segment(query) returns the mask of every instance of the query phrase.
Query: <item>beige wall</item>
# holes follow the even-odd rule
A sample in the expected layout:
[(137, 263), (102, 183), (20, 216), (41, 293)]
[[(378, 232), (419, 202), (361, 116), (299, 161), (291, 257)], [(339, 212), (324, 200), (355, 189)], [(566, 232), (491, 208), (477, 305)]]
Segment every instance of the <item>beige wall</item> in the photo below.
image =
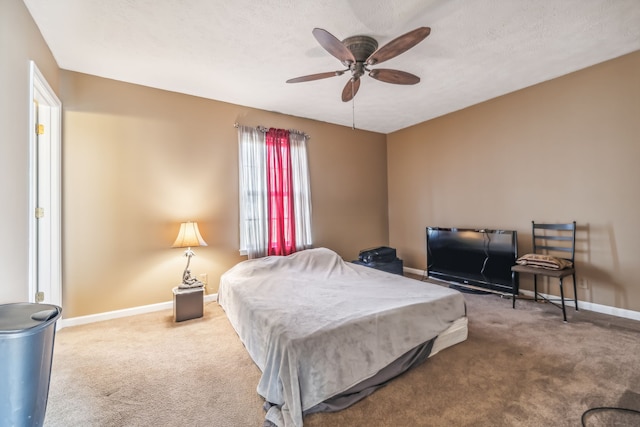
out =
[(22, 0), (1, 0), (0, 5), (0, 200), (4, 201), (0, 214), (0, 234), (2, 241), (0, 248), (0, 303), (29, 300), (28, 289), (29, 258), (28, 235), (30, 214), (29, 208), (29, 112), (32, 104), (29, 99), (30, 83), (30, 60), (34, 61), (54, 91), (58, 89), (58, 67)]
[[(388, 135), (389, 231), (391, 245), (396, 247), (406, 266), (421, 269), (426, 267), (425, 226), (448, 226), (516, 229), (519, 234), (519, 252), (524, 253), (531, 248), (530, 221), (562, 222), (576, 220), (580, 229), (578, 235), (577, 274), (586, 287), (579, 289), (579, 299), (640, 312), (640, 230), (639, 226), (640, 212), (640, 51), (626, 56), (453, 113)], [(521, 288), (532, 289), (532, 280), (522, 277)], [(555, 284), (547, 291), (558, 293)]]
[(171, 300), (171, 288), (179, 283), (186, 261), (180, 249), (169, 249), (183, 220), (196, 220), (209, 247), (195, 248), (196, 255), (191, 264), (192, 274), (208, 273), (209, 277), (208, 293), (216, 292), (220, 274), (242, 259), (238, 253), (238, 158), (236, 122), (250, 126), (260, 125), (301, 130), (312, 136), (308, 146), (311, 180), (314, 245), (330, 247), (347, 259), (357, 258), (358, 249), (387, 243), (386, 135), (302, 119), (62, 70), (61, 89), (64, 106), (63, 126), (64, 250), (63, 304), (68, 318)]
[[(209, 292), (216, 292), (219, 274), (241, 259), (237, 251), (237, 149), (234, 123), (301, 129), (312, 136), (309, 148), (313, 198), (314, 244), (331, 247), (347, 259), (355, 258), (359, 249), (385, 244), (395, 246), (408, 267), (425, 268), (425, 226), (430, 225), (518, 229), (521, 253), (530, 248), (529, 221), (579, 221), (578, 274), (588, 287), (579, 290), (581, 300), (640, 311), (638, 219), (640, 214), (638, 161), (640, 157), (640, 53), (634, 53), (386, 136), (118, 82), (60, 70), (21, 0), (0, 1), (0, 180), (0, 196), (5, 202), (0, 229), (5, 244), (0, 247), (0, 303), (27, 300), (29, 151), (29, 60), (33, 58), (63, 103), (63, 302), (66, 318), (167, 301), (185, 265), (179, 249), (169, 249), (181, 220), (198, 220), (209, 247), (196, 249), (192, 272), (209, 274)], [(523, 288), (532, 289), (529, 279), (522, 281)]]

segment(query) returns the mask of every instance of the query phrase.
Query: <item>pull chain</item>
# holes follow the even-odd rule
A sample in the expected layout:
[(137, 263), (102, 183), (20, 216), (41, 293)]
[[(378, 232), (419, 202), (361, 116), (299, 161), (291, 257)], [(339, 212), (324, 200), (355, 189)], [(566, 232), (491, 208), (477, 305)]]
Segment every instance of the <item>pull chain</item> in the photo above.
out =
[(352, 77), (351, 82), (352, 102), (352, 130), (355, 130), (355, 102), (354, 85), (354, 81)]

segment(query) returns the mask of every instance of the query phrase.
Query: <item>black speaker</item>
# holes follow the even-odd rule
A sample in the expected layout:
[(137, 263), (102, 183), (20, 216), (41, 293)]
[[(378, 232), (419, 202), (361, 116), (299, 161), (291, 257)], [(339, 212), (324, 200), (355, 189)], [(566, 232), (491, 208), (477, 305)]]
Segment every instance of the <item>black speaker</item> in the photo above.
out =
[(391, 262), (395, 260), (397, 256), (396, 254), (396, 250), (397, 249), (383, 246), (375, 248), (366, 249), (359, 252), (359, 260), (364, 263), (379, 262)]

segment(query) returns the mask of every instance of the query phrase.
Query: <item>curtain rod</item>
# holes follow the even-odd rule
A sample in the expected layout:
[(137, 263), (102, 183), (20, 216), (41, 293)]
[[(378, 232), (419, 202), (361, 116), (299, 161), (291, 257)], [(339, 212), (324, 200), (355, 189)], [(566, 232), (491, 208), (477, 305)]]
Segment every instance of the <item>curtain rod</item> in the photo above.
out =
[[(289, 132), (294, 134), (303, 135), (307, 140), (311, 139), (310, 135), (302, 131), (297, 130), (293, 129), (288, 129)], [(269, 127), (262, 126), (258, 125), (260, 126), (256, 126), (256, 129), (262, 132), (267, 132), (269, 129)], [(233, 126), (235, 127), (233, 128), (237, 128), (240, 126), (239, 123), (235, 122)]]

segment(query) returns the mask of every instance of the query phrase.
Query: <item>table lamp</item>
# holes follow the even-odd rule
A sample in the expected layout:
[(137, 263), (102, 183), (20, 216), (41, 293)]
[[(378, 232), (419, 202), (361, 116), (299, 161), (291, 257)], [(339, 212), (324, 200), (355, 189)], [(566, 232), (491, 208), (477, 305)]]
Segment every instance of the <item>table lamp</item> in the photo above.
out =
[(183, 273), (182, 282), (178, 287), (183, 289), (188, 288), (195, 288), (204, 286), (204, 284), (192, 276), (189, 267), (191, 257), (195, 255), (195, 254), (190, 247), (207, 246), (199, 231), (197, 223), (189, 221), (187, 222), (181, 223), (178, 235), (172, 246), (174, 248), (187, 248), (185, 255), (187, 258), (187, 264)]

